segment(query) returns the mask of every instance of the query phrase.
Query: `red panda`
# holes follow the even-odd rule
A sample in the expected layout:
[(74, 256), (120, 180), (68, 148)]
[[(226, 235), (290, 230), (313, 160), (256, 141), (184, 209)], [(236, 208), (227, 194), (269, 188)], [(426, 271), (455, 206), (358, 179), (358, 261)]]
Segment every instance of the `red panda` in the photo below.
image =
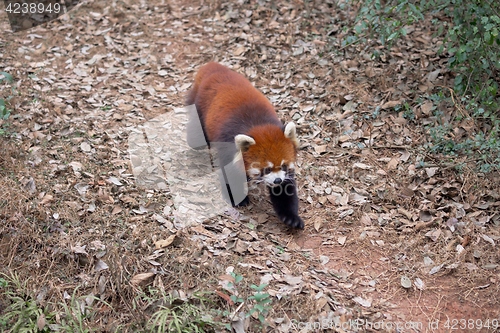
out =
[[(221, 167), (242, 156), (248, 179), (256, 179), (264, 181), (268, 188), (272, 205), (280, 220), (290, 227), (304, 229), (304, 223), (298, 214), (298, 199), (294, 172), (298, 143), (295, 124), (291, 122), (284, 126), (279, 119), (270, 101), (243, 76), (218, 63), (210, 62), (200, 68), (195, 78), (194, 84), (187, 97), (186, 105), (195, 105), (204, 136), (209, 145), (217, 146), (217, 143), (226, 143), (217, 147)], [(187, 142), (193, 148), (199, 145), (200, 133), (193, 133), (188, 122)], [(243, 201), (236, 205), (243, 206), (249, 203), (248, 195)]]

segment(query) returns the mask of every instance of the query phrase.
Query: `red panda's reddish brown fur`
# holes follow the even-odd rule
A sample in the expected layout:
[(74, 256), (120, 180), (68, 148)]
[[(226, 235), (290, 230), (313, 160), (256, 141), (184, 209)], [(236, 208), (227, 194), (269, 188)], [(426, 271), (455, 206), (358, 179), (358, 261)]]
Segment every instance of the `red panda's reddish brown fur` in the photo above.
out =
[(243, 76), (220, 64), (211, 62), (201, 67), (195, 77), (195, 81), (187, 99), (187, 105), (195, 104), (206, 139), (209, 143), (220, 142), (235, 142), (237, 148), (242, 154), (245, 167), (250, 176), (257, 176), (257, 170), (266, 181), (269, 187), (293, 186), (293, 195), (271, 195), (274, 207), (281, 219), (287, 224), (294, 227), (303, 228), (303, 222), (297, 214), (298, 202), (293, 175), (294, 166), (298, 144), (295, 133), (295, 126), (292, 122), (285, 127), (278, 118), (273, 106), (265, 96), (258, 90)]

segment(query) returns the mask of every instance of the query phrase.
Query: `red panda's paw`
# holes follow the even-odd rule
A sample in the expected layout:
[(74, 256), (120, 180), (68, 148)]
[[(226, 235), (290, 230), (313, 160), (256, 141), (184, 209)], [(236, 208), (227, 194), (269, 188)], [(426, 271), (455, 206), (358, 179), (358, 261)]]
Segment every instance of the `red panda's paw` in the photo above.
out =
[(302, 219), (297, 215), (286, 215), (284, 216), (280, 216), (280, 218), (287, 226), (298, 229), (304, 229), (304, 223)]

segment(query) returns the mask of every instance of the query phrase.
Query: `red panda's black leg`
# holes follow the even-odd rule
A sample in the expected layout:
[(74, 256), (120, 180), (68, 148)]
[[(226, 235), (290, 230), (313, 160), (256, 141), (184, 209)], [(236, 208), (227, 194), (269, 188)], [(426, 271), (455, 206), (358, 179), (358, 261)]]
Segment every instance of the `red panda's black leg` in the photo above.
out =
[(223, 191), (223, 197), (228, 204), (231, 204), (232, 207), (243, 207), (247, 206), (250, 202), (248, 195), (242, 200), (238, 203), (235, 200), (233, 193), (232, 193), (230, 185), (223, 182), (221, 182), (221, 186), (225, 186), (227, 191)]
[(298, 197), (294, 179), (285, 181), (278, 186), (269, 187), (269, 191), (272, 204), (276, 213), (282, 222), (293, 228), (304, 229), (304, 222), (298, 215)]

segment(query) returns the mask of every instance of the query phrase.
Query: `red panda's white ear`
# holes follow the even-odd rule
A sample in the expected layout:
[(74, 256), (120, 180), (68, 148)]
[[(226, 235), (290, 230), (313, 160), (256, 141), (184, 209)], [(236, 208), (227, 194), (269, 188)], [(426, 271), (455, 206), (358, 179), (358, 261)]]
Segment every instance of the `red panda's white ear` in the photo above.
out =
[(243, 152), (247, 151), (250, 146), (256, 144), (255, 140), (251, 137), (243, 134), (240, 134), (235, 136), (235, 142), (237, 149)]
[(285, 137), (289, 138), (294, 144), (297, 149), (299, 146), (299, 142), (296, 133), (296, 127), (294, 123), (295, 122), (290, 122), (285, 126), (284, 133)]

